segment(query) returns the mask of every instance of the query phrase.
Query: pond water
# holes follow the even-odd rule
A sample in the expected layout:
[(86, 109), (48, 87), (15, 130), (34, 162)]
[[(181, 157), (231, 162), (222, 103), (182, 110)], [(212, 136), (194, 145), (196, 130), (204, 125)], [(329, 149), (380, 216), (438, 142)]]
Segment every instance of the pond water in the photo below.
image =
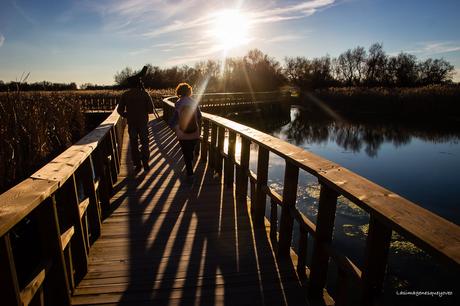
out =
[[(231, 114), (229, 118), (263, 131), (341, 165), (378, 184), (459, 225), (460, 223), (460, 124), (417, 122), (393, 122), (389, 120), (345, 120), (339, 116), (326, 116), (299, 106), (293, 106), (283, 113)], [(434, 305), (438, 303), (454, 305), (458, 300), (451, 297), (440, 299), (435, 304), (432, 298), (414, 298), (397, 296), (396, 291), (401, 290), (455, 291), (458, 287), (451, 273), (444, 268), (435, 264), (431, 257), (394, 232), (390, 249), (388, 273), (385, 285), (387, 303), (406, 305)], [(362, 265), (369, 218), (367, 213), (341, 196), (338, 203), (334, 232), (333, 246), (351, 258), (358, 266)], [(315, 223), (319, 190), (317, 179), (301, 170), (297, 195), (297, 207)], [(284, 160), (274, 154), (270, 154), (269, 185), (281, 194), (284, 171)], [(257, 146), (252, 146), (251, 151), (251, 170), (256, 171)], [(335, 271), (332, 264), (328, 282), (330, 291), (334, 292)], [(294, 229), (293, 246), (297, 245), (298, 229)], [(267, 201), (267, 218), (271, 212)]]

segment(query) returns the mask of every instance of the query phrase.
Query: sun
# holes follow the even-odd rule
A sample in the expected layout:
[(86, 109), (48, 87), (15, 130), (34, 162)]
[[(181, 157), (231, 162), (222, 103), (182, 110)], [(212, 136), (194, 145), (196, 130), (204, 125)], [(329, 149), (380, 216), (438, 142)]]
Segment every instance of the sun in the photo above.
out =
[(224, 10), (216, 13), (214, 21), (212, 25), (211, 32), (215, 38), (222, 49), (226, 50), (231, 49), (245, 44), (250, 41), (248, 37), (249, 33), (249, 21), (247, 17), (243, 13), (238, 10), (232, 10)]

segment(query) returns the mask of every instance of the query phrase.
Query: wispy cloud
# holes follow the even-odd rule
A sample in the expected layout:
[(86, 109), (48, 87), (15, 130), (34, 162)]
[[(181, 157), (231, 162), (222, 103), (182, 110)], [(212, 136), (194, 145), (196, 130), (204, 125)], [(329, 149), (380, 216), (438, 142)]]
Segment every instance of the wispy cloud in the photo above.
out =
[[(223, 51), (221, 47), (217, 46), (216, 38), (210, 33), (213, 25), (217, 23), (220, 17), (219, 12), (226, 9), (236, 9), (246, 16), (250, 29), (254, 30), (266, 24), (271, 24), (307, 18), (313, 14), (336, 4), (337, 0), (313, 0), (305, 1), (295, 0), (285, 3), (277, 1), (256, 0), (252, 1), (243, 1), (239, 0), (229, 1), (185, 0), (111, 0), (92, 1), (86, 0), (85, 5), (100, 15), (107, 31), (126, 34), (131, 37), (135, 35), (145, 41), (161, 39), (162, 43), (151, 46), (151, 50), (156, 49), (166, 52), (177, 51), (167, 64), (177, 64), (189, 62), (211, 56)], [(266, 43), (276, 43), (284, 41), (299, 39), (297, 35), (291, 35), (271, 37), (270, 33), (257, 33), (266, 36), (257, 38)], [(142, 48), (142, 51), (134, 51), (134, 55), (148, 51)], [(183, 55), (176, 56), (179, 52)]]
[(285, 6), (279, 6), (265, 9), (259, 12), (254, 12), (252, 17), (255, 23), (262, 23), (277, 22), (286, 20), (297, 19), (306, 17), (310, 16), (320, 9), (323, 9), (332, 5), (335, 3), (335, 0), (314, 0), (312, 1), (302, 1), (302, 2)]
[(460, 42), (446, 41), (442, 42), (429, 42), (419, 43), (417, 47), (411, 50), (406, 51), (410, 53), (425, 55), (433, 55), (447, 53), (452, 52), (456, 52), (460, 51)]
[(0, 47), (2, 47), (2, 45), (3, 45), (5, 41), (5, 37), (0, 33)]
[(19, 15), (21, 15), (24, 19), (25, 20), (32, 25), (36, 26), (39, 23), (27, 13), (26, 12), (15, 0), (11, 0), (10, 2), (15, 9)]
[(275, 43), (291, 41), (299, 40), (303, 38), (304, 38), (304, 36), (298, 35), (279, 35), (281, 36), (276, 36), (266, 39), (263, 40), (264, 42), (269, 43)]

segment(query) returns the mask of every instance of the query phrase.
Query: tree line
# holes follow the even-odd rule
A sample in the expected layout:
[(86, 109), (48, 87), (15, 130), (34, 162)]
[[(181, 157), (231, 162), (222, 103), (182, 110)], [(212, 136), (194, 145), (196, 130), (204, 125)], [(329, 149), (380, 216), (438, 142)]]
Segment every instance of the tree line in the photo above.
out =
[[(180, 67), (161, 68), (157, 66), (148, 65), (148, 70), (144, 82), (146, 87), (161, 88), (171, 88), (184, 81), (197, 85), (207, 82), (207, 91), (260, 91), (276, 89), (284, 85), (292, 85), (302, 89), (312, 89), (330, 87), (359, 86), (373, 87), (377, 86), (394, 87), (409, 87), (451, 83), (454, 75), (454, 66), (444, 59), (433, 59), (419, 60), (415, 55), (403, 52), (396, 55), (389, 55), (384, 51), (382, 43), (373, 43), (367, 51), (364, 47), (359, 46), (353, 49), (349, 49), (338, 56), (333, 58), (328, 55), (316, 58), (298, 57), (286, 57), (283, 65), (275, 59), (257, 49), (251, 50), (243, 57), (226, 58), (224, 61), (214, 60), (201, 61), (192, 66), (185, 65)], [(115, 81), (119, 86), (124, 87), (128, 77), (138, 72), (126, 67), (115, 75)]]
[(77, 90), (77, 84), (73, 82), (71, 83), (56, 83), (45, 81), (40, 82), (28, 83), (24, 81), (13, 81), (5, 83), (4, 81), (0, 80), (0, 92), (12, 91), (16, 91), (20, 89), (22, 91), (58, 91)]
[[(149, 65), (143, 84), (148, 88), (173, 88), (179, 83), (185, 81), (197, 87), (206, 84), (207, 92), (246, 91), (259, 91), (274, 90), (286, 85), (290, 85), (303, 89), (313, 89), (331, 87), (358, 86), (373, 87), (410, 87), (451, 83), (454, 75), (454, 66), (444, 59), (433, 59), (419, 60), (415, 55), (403, 52), (396, 55), (390, 55), (385, 52), (381, 43), (374, 43), (367, 50), (363, 47), (359, 46), (353, 49), (349, 49), (336, 57), (325, 56), (315, 58), (299, 57), (285, 57), (283, 65), (274, 58), (257, 49), (251, 50), (243, 57), (234, 57), (221, 60), (210, 60), (198, 62), (192, 66), (187, 65), (165, 68)], [(22, 91), (35, 91), (76, 90), (78, 86), (74, 83), (65, 84), (46, 82), (39, 82), (30, 84), (22, 82), (15, 82), (5, 83), (0, 80), (0, 91), (16, 90), (19, 86)], [(139, 72), (128, 67), (114, 74), (115, 86), (101, 86), (87, 83), (82, 85), (81, 89), (121, 89), (126, 88), (127, 78)]]

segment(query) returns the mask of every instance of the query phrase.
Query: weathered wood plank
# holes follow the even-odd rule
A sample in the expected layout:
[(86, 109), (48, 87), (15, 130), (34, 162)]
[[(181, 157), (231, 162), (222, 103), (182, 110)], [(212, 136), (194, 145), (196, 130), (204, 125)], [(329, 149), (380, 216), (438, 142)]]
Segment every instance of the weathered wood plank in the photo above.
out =
[(72, 226), (61, 235), (61, 240), (62, 250), (64, 250), (66, 248), (75, 232), (74, 230), (74, 226)]
[(43, 284), (45, 277), (46, 274), (45, 269), (42, 269), (25, 287), (22, 291), (21, 289), (20, 297), (21, 296), (22, 305), (26, 306), (30, 304), (35, 295)]
[(2, 236), (27, 215), (38, 206), (58, 188), (58, 183), (52, 181), (32, 179), (28, 178), (4, 193), (0, 195), (0, 236)]

